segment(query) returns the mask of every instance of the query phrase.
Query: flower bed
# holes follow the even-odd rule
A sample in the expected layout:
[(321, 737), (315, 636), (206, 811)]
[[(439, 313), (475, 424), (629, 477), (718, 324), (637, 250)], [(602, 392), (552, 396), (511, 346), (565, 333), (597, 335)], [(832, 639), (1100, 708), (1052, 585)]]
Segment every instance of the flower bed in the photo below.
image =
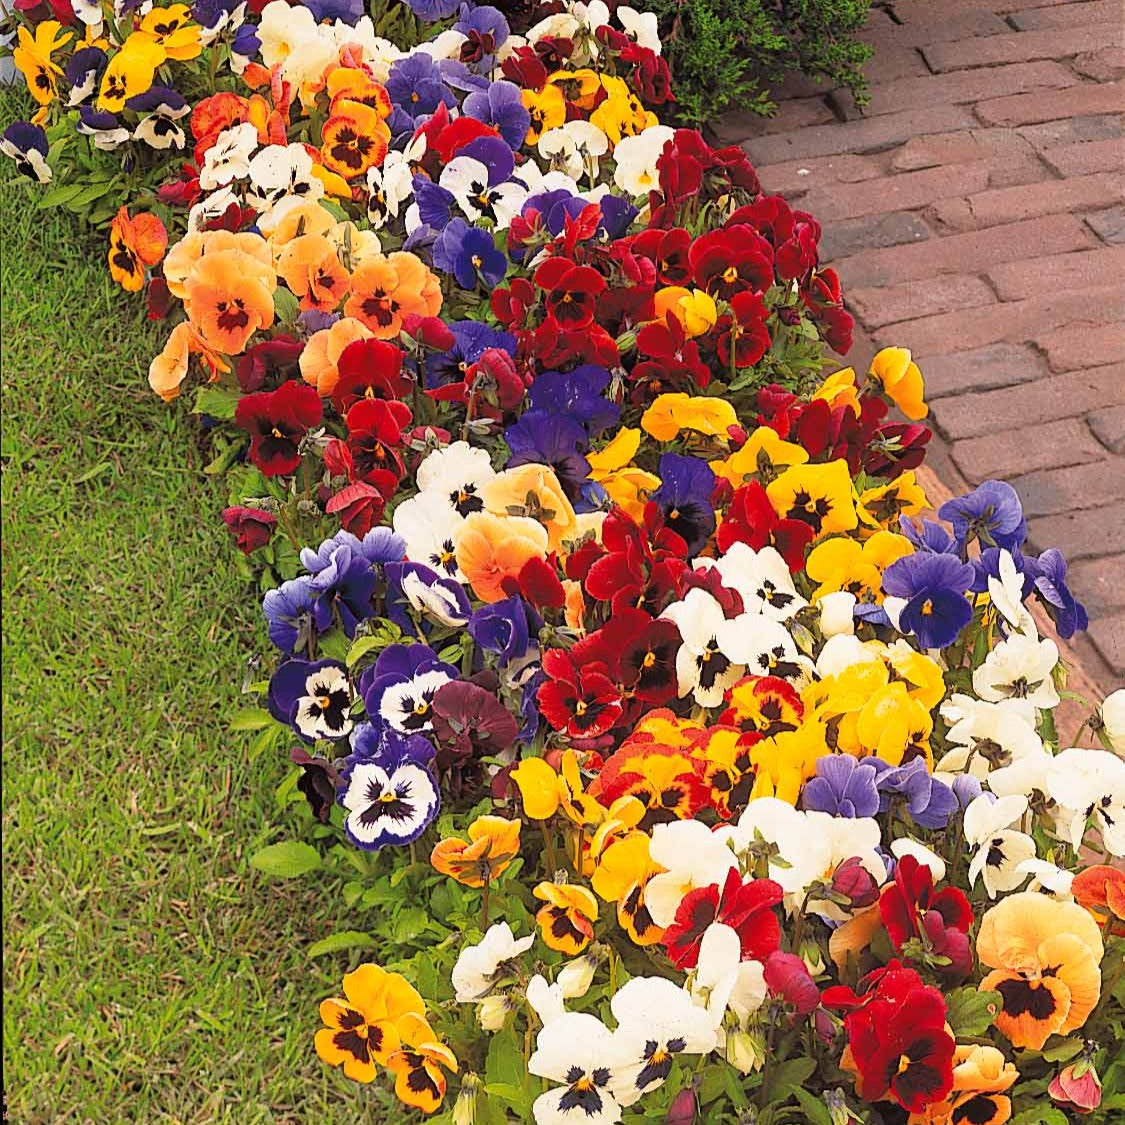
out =
[[(1018, 495), (995, 480), (943, 505), (933, 522), (915, 474), (929, 443), (922, 373), (903, 349), (881, 350), (865, 375), (827, 368), (852, 342), (837, 277), (818, 263), (816, 219), (763, 192), (744, 153), (658, 123), (670, 93), (653, 17), (625, 6), (567, 5), (516, 35), (497, 8), (414, 0), (412, 12), (329, 2), (292, 7), (275, 0), (250, 20), (245, 5), (199, 4), (110, 16), (95, 4), (73, 9), (85, 39), (48, 18), (23, 31), (16, 61), (43, 107), (35, 120), (10, 127), (1, 146), (65, 205), (110, 219), (109, 272), (171, 326), (148, 381), (169, 402), (190, 389), (231, 495), (224, 517), (257, 584), (276, 659), (233, 728), (255, 733), (250, 752), (292, 758), (278, 797), (304, 838), (270, 844), (252, 862), (277, 877), (315, 876), (342, 899), (338, 931), (309, 952), (367, 957), (321, 1007), (316, 1053), (359, 1084), (383, 1080), (407, 1106), (452, 1122), (784, 1121), (999, 1125), (1121, 1109), (1123, 894), (1125, 693), (1115, 693), (1074, 732), (1057, 729), (1066, 671), (1028, 606), (1037, 601), (1063, 638), (1087, 625), (1057, 550), (1030, 555)], [(164, 83), (182, 69), (193, 103)]]

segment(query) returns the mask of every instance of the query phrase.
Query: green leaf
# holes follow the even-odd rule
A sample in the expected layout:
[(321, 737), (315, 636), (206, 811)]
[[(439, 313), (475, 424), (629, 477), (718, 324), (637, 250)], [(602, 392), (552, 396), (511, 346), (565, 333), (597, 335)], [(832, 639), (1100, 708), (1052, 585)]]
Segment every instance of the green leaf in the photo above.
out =
[(1050, 1062), (1060, 1062), (1067, 1061), (1079, 1053), (1083, 1048), (1083, 1040), (1071, 1037), (1063, 1040), (1055, 1046), (1042, 1051), (1043, 1059)]
[(61, 184), (48, 191), (38, 199), (37, 205), (39, 209), (44, 209), (65, 204), (76, 196), (82, 189), (81, 185), (75, 184)]
[(809, 1125), (833, 1125), (831, 1113), (823, 1101), (798, 1085), (793, 1091), (794, 1095), (804, 1111), (807, 1117)]
[(307, 950), (307, 955), (311, 958), (356, 948), (370, 948), (376, 945), (375, 939), (369, 933), (358, 931), (342, 931), (333, 934), (310, 945)]
[(277, 321), (282, 324), (290, 324), (296, 321), (299, 310), (299, 303), (297, 299), (289, 290), (279, 286), (274, 293), (274, 307)]
[(372, 652), (380, 650), (385, 644), (384, 638), (372, 636), (362, 636), (353, 641), (347, 653), (346, 664), (349, 670), (354, 668), (363, 657)]
[(251, 866), (270, 876), (281, 878), (294, 878), (320, 868), (322, 860), (318, 851), (310, 845), (296, 841), (288, 841), (268, 846), (255, 853), (250, 859)]
[(1067, 1116), (1059, 1109), (1037, 1105), (1023, 1111), (1011, 1119), (1011, 1125), (1069, 1125)]
[(239, 390), (213, 385), (199, 387), (192, 413), (206, 415), (222, 420), (233, 420), (236, 408), (241, 396)]
[(425, 929), (429, 917), (427, 912), (420, 907), (407, 906), (401, 909), (395, 917), (393, 933), (394, 940), (399, 943), (405, 943), (416, 937)]
[(236, 713), (230, 723), (230, 731), (252, 731), (262, 729), (276, 722), (266, 709), (258, 708), (245, 708)]
[(953, 991), (947, 998), (947, 1020), (956, 1037), (966, 1036), (971, 1037), (981, 1036), (992, 1024), (1002, 1008), (1002, 998), (999, 993), (979, 990), (971, 987), (965, 987)]
[(512, 1029), (504, 1029), (492, 1036), (486, 1057), (485, 1078), (488, 1085), (510, 1086), (521, 1091), (526, 1102), (530, 1102), (531, 1091), (525, 1089), (527, 1077), (521, 1046)]

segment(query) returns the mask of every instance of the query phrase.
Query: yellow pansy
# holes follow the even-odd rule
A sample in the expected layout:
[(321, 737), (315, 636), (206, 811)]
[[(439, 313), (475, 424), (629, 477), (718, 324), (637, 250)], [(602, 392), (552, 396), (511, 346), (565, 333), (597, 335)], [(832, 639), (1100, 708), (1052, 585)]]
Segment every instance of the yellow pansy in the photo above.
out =
[(24, 76), (31, 96), (42, 106), (48, 106), (57, 97), (57, 77), (63, 73), (61, 68), (53, 62), (52, 55), (72, 39), (72, 32), (62, 30), (62, 25), (57, 20), (47, 20), (38, 24), (33, 33), (24, 27), (18, 27), (18, 45), (12, 53), (13, 63)]
[(537, 143), (542, 134), (565, 123), (566, 119), (566, 100), (561, 90), (557, 87), (548, 83), (541, 91), (523, 90), (521, 96), (523, 104), (529, 112), (531, 120), (526, 141), (528, 145)]
[(155, 44), (163, 48), (168, 58), (184, 61), (196, 58), (201, 54), (200, 27), (192, 22), (190, 8), (183, 4), (177, 4), (164, 8), (154, 8), (145, 15), (141, 22), (139, 33), (149, 36)]
[(887, 649), (886, 657), (894, 677), (906, 683), (908, 694), (922, 704), (927, 710), (931, 710), (941, 702), (947, 692), (941, 666), (931, 658), (913, 648), (904, 640), (900, 639)]
[[(564, 70), (556, 71), (548, 77), (547, 84), (560, 90), (566, 100), (585, 111), (593, 110), (604, 82), (595, 71), (585, 68), (574, 71)], [(608, 95), (610, 90), (606, 87)]]
[(535, 914), (543, 942), (550, 948), (574, 957), (584, 949), (594, 937), (593, 923), (598, 917), (598, 902), (594, 895), (585, 888), (577, 885), (542, 882), (533, 889), (534, 896), (547, 903)]
[(802, 464), (808, 462), (808, 452), (800, 445), (783, 440), (772, 427), (763, 425), (757, 428), (749, 437), (744, 445), (724, 461), (712, 461), (710, 466), (717, 476), (730, 482), (733, 487), (739, 488), (757, 475), (768, 481), (774, 476), (779, 468)]
[(528, 758), (520, 762), (510, 775), (520, 791), (525, 814), (534, 820), (547, 820), (557, 812), (560, 804), (561, 779), (556, 771), (542, 758)]
[(648, 498), (661, 484), (660, 478), (631, 464), (639, 448), (642, 432), (635, 428), (623, 428), (601, 451), (586, 455), (591, 468), (590, 479), (602, 486), (611, 500), (616, 504), (632, 519), (639, 522), (642, 518)]
[(847, 404), (858, 415), (860, 410), (855, 382), (856, 377), (853, 369), (849, 367), (834, 372), (824, 380), (812, 396), (813, 400), (822, 399), (834, 407)]
[(879, 531), (862, 543), (847, 537), (832, 537), (815, 546), (808, 556), (806, 570), (809, 577), (820, 584), (813, 595), (814, 601), (827, 594), (841, 590), (854, 594), (859, 601), (882, 603), (881, 581), (883, 570), (897, 559), (913, 554), (914, 548), (907, 538), (885, 531)]
[(926, 417), (929, 411), (924, 399), (924, 382), (920, 370), (913, 361), (909, 350), (902, 348), (884, 348), (874, 356), (868, 375), (877, 382), (908, 419), (916, 421)]
[(911, 698), (905, 684), (895, 680), (876, 691), (859, 711), (856, 720), (855, 734), (864, 754), (876, 756), (895, 766), (922, 755), (929, 765), (933, 765), (929, 742), (933, 724), (929, 710), (916, 699)]
[(669, 311), (677, 319), (688, 338), (693, 338), (711, 330), (717, 322), (718, 312), (714, 298), (704, 290), (690, 290), (681, 286), (667, 286), (656, 292), (654, 300), (655, 315), (657, 320), (664, 321)]
[(816, 719), (807, 719), (794, 731), (788, 731), (763, 740), (750, 748), (750, 759), (755, 771), (755, 781), (749, 800), (770, 795), (795, 806), (804, 782), (816, 775), (816, 763), (819, 758), (831, 753), (827, 740), (827, 725)]
[(134, 32), (126, 40), (121, 49), (111, 60), (103, 76), (97, 102), (97, 108), (114, 113), (121, 111), (128, 99), (147, 91), (152, 85), (156, 70), (166, 59), (166, 51), (148, 35), (142, 32)]
[(858, 518), (855, 510), (851, 475), (845, 460), (836, 460), (825, 464), (791, 466), (767, 486), (767, 496), (779, 517), (799, 520), (808, 524), (817, 537), (835, 531), (849, 531), (857, 526)]
[(907, 470), (886, 484), (878, 487), (867, 489), (860, 495), (857, 504), (857, 514), (861, 523), (872, 528), (885, 527), (896, 522), (901, 515), (913, 516), (929, 507), (929, 502), (913, 471)]
[(641, 426), (649, 435), (662, 442), (673, 441), (684, 429), (709, 436), (727, 437), (729, 428), (738, 424), (737, 415), (732, 405), (724, 399), (704, 396), (690, 396), (682, 392), (660, 394), (647, 409), (641, 420)]

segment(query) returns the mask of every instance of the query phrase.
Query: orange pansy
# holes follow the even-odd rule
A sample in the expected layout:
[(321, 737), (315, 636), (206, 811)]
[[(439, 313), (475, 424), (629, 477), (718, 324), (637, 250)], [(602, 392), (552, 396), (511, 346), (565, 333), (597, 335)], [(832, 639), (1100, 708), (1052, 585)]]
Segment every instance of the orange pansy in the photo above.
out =
[(494, 603), (510, 595), (504, 586), (504, 579), (515, 579), (526, 562), (533, 558), (545, 559), (549, 546), (547, 530), (535, 520), (524, 517), (498, 517), (488, 511), (470, 513), (459, 531), (456, 542), (456, 557), (458, 566), (481, 601)]
[(442, 301), (440, 281), (417, 256), (408, 252), (399, 251), (386, 255), (373, 255), (361, 263), (352, 276), (352, 294), (345, 307), (345, 314), (361, 320), (378, 339), (394, 339), (400, 334), (404, 317), (410, 313), (426, 316), (435, 316), (440, 312)]
[(323, 141), (321, 155), (325, 166), (347, 179), (353, 179), (366, 173), (370, 168), (380, 165), (386, 156), (389, 147), (390, 131), (377, 111), (364, 103), (341, 98), (337, 110), (326, 122), (322, 131)]
[(332, 311), (340, 304), (348, 290), (350, 279), (349, 273), (339, 260), (335, 246), (329, 238), (320, 234), (305, 234), (287, 243), (278, 260), (276, 271), (292, 292), (299, 297), (301, 310)]
[(480, 888), (499, 877), (507, 868), (519, 852), (521, 822), (485, 815), (477, 818), (468, 828), (469, 842), (453, 837), (440, 840), (431, 853), (431, 863), (436, 870), (449, 876), (465, 886)]
[(187, 374), (191, 354), (198, 355), (203, 365), (209, 373), (209, 381), (215, 382), (221, 373), (229, 372), (229, 366), (209, 348), (190, 322), (180, 322), (171, 332), (163, 350), (151, 361), (149, 369), (149, 385), (164, 401), (169, 402), (178, 397), (182, 383)]
[(272, 270), (265, 276), (258, 260), (237, 249), (204, 254), (193, 268), (185, 283), (185, 311), (208, 346), (226, 355), (240, 354), (256, 331), (269, 327), (274, 321), (273, 291), (277, 282)]
[(150, 213), (142, 213), (131, 219), (125, 206), (121, 206), (111, 225), (108, 263), (112, 278), (128, 292), (138, 292), (143, 288), (145, 280), (145, 267), (155, 266), (162, 258), (168, 242), (167, 232), (159, 217)]
[(327, 328), (314, 333), (309, 339), (301, 354), (299, 363), (302, 376), (305, 381), (316, 388), (322, 396), (331, 395), (339, 379), (338, 362), (343, 351), (352, 343), (359, 340), (372, 338), (372, 333), (363, 323), (351, 317), (343, 317)]

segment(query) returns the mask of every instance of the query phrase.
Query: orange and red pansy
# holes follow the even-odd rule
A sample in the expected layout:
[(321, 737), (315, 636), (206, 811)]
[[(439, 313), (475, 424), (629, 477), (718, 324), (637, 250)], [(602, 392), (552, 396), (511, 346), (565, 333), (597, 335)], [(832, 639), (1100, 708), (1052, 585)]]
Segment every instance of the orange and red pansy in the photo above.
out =
[(204, 254), (193, 267), (185, 282), (184, 306), (187, 315), (209, 346), (226, 355), (240, 354), (256, 331), (269, 327), (274, 321), (273, 292), (277, 282), (272, 267), (267, 273), (259, 260), (237, 249)]
[(382, 163), (388, 151), (390, 136), (389, 129), (377, 111), (364, 103), (347, 99), (339, 102), (340, 110), (326, 121), (322, 131), (321, 156), (325, 167), (347, 179), (354, 179)]
[(111, 223), (108, 261), (111, 277), (127, 292), (139, 292), (145, 284), (145, 268), (155, 266), (163, 257), (168, 241), (167, 231), (159, 218), (152, 213), (141, 213), (131, 218), (126, 207), (122, 206)]
[(345, 306), (345, 315), (358, 319), (379, 339), (394, 339), (399, 336), (406, 316), (412, 312), (424, 317), (437, 315), (443, 305), (440, 281), (416, 255), (398, 250), (388, 255), (372, 255), (361, 262), (352, 275), (352, 293)]
[(533, 895), (546, 903), (535, 915), (544, 943), (550, 948), (573, 957), (584, 950), (593, 938), (593, 923), (598, 917), (598, 901), (587, 888), (575, 885), (541, 882), (534, 888)]
[(350, 275), (339, 259), (335, 245), (327, 236), (319, 234), (305, 234), (294, 239), (285, 246), (277, 261), (277, 273), (300, 301), (300, 309), (331, 312), (340, 304), (348, 291)]

